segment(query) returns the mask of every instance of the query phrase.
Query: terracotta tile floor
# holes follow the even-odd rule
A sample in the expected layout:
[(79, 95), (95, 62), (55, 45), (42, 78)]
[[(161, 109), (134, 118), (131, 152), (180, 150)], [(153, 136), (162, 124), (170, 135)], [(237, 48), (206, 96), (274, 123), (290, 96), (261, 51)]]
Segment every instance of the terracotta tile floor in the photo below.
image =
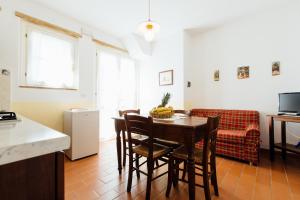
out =
[[(278, 155), (273, 163), (269, 161), (267, 152), (262, 152), (259, 167), (251, 166), (245, 163), (223, 158), (217, 158), (217, 166), (219, 189), (220, 196), (216, 197), (212, 191), (212, 199), (241, 200), (279, 200), (300, 199), (300, 159), (290, 156), (285, 164)], [(100, 143), (100, 154), (73, 162), (66, 159), (65, 168), (65, 192), (66, 199), (82, 200), (97, 199), (101, 199), (105, 200), (116, 199), (120, 200), (127, 199), (144, 199), (145, 195), (146, 181), (145, 176), (141, 176), (139, 182), (134, 175), (133, 181), (133, 185), (131, 193), (126, 193), (127, 179), (127, 172), (128, 168), (123, 169), (123, 173), (119, 177), (117, 166), (116, 150), (114, 141)], [(167, 175), (153, 181), (151, 199), (166, 199), (165, 194), (167, 179)], [(180, 183), (177, 189), (172, 188), (169, 199), (177, 199), (179, 200), (188, 199), (188, 195), (187, 184)], [(204, 199), (204, 194), (202, 188), (196, 188), (196, 199)], [(196, 181), (202, 181), (198, 177)], [(161, 172), (167, 169), (162, 169)]]

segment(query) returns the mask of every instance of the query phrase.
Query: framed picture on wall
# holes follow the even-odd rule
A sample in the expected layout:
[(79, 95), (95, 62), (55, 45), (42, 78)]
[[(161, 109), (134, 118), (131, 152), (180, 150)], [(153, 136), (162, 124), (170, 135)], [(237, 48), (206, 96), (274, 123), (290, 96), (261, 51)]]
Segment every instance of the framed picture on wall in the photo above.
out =
[(159, 84), (160, 86), (173, 85), (173, 70), (169, 70), (165, 71), (159, 72)]
[(219, 81), (220, 79), (220, 71), (219, 70), (215, 70), (214, 73), (214, 81)]
[(249, 66), (241, 66), (243, 67), (238, 67), (237, 74), (238, 79), (245, 79), (249, 78), (249, 73), (250, 69), (249, 71)]
[(272, 64), (272, 76), (275, 76), (280, 75), (280, 62), (278, 61), (274, 62)]

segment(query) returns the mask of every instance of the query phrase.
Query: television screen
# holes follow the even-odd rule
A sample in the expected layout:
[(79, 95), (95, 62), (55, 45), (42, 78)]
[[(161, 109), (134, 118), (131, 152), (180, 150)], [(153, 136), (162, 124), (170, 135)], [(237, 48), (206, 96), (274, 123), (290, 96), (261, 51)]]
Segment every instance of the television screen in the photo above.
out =
[(279, 112), (288, 113), (300, 113), (300, 92), (296, 92), (298, 93), (280, 93), (279, 96)]

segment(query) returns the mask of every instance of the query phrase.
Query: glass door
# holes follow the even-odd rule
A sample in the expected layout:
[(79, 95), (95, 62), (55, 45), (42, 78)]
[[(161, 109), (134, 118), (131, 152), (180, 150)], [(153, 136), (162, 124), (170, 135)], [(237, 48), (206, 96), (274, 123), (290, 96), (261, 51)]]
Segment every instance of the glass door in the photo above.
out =
[(136, 109), (137, 102), (136, 85), (136, 69), (135, 62), (129, 58), (122, 57), (122, 56), (117, 54), (100, 51), (99, 50), (97, 54), (98, 64), (98, 73), (97, 77), (98, 81), (97, 102), (98, 108), (100, 112), (100, 140), (107, 140), (115, 138), (114, 121), (113, 123), (112, 117), (118, 115), (118, 110), (129, 109)]
[(135, 109), (137, 105), (137, 83), (136, 68), (135, 63), (132, 59), (126, 58), (121, 58), (120, 63), (120, 83), (121, 81), (120, 90), (119, 108), (124, 110), (127, 109)]

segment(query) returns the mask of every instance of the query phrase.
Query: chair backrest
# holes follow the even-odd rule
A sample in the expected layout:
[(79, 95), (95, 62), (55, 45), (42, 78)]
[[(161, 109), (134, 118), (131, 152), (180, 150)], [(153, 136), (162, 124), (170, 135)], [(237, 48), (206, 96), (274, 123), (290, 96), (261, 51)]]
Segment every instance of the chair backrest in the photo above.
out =
[(174, 113), (183, 114), (190, 116), (190, 111), (188, 110), (174, 110)]
[(135, 109), (132, 109), (128, 110), (119, 110), (119, 116), (121, 117), (125, 115), (126, 114), (134, 113), (135, 114), (140, 114), (140, 109), (134, 110)]
[(147, 147), (148, 147), (149, 153), (149, 157), (152, 157), (153, 155), (153, 121), (152, 117), (145, 117), (138, 115), (134, 115), (126, 114), (124, 115), (125, 119), (126, 127), (127, 128), (128, 140), (129, 150), (131, 154), (132, 152), (132, 143), (133, 145), (132, 137), (132, 133), (141, 135), (149, 137), (148, 138), (146, 141), (140, 141), (140, 145), (141, 144)]
[(204, 137), (203, 154), (202, 162), (204, 166), (205, 165), (208, 163), (209, 156), (210, 154), (210, 159), (212, 162), (212, 158), (215, 158), (216, 150), (216, 144), (218, 128), (220, 120), (220, 117), (218, 116), (214, 116), (216, 117), (208, 117), (207, 124), (207, 131)]
[(184, 110), (174, 110), (174, 113), (186, 114), (186, 111)]

